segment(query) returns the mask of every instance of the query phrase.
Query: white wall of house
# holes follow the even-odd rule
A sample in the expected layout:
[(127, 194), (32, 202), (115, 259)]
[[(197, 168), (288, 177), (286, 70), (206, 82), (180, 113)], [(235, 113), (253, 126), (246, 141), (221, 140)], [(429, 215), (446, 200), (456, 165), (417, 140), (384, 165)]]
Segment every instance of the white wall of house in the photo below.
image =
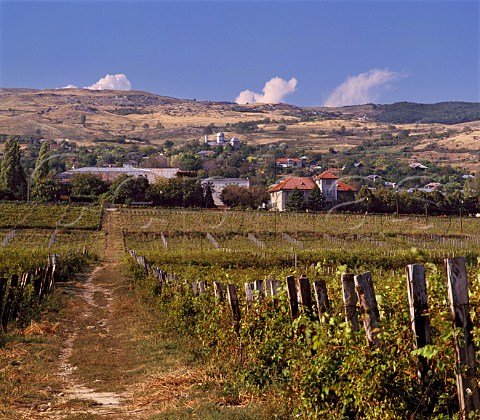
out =
[[(270, 192), (271, 200), (272, 210), (281, 211), (286, 211), (286, 203), (289, 197), (293, 190), (279, 190), (281, 191)], [(303, 195), (305, 201), (311, 193), (311, 190), (299, 190)]]
[(336, 202), (338, 198), (337, 195), (337, 182), (336, 184), (337, 179), (330, 179), (326, 178), (328, 179), (317, 179), (316, 182), (320, 189), (325, 199), (325, 202)]

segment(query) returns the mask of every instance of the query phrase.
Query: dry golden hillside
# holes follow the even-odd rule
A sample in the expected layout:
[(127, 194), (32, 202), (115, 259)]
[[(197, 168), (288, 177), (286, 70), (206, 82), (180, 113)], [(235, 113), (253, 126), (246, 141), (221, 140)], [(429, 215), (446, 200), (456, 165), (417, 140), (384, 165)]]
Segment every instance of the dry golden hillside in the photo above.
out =
[[(78, 89), (35, 90), (27, 89), (0, 89), (0, 134), (10, 134), (42, 137), (49, 140), (68, 139), (88, 144), (96, 140), (110, 140), (120, 138), (145, 144), (159, 145), (170, 139), (177, 144), (195, 139), (203, 140), (205, 126), (213, 124), (215, 130), (223, 130), (227, 138), (235, 136), (246, 142), (260, 144), (286, 142), (292, 148), (323, 152), (333, 149), (343, 151), (368, 142), (377, 141), (385, 134), (398, 135), (403, 129), (410, 132), (408, 143), (384, 145), (380, 141), (378, 148), (371, 151), (386, 154), (393, 153), (400, 154), (407, 147), (410, 153), (408, 159), (425, 160), (437, 163), (451, 163), (473, 171), (479, 169), (480, 121), (454, 125), (434, 124), (393, 124), (375, 122), (376, 111), (373, 105), (337, 108), (304, 108), (283, 104), (265, 104), (241, 105), (225, 102), (204, 102), (171, 98), (140, 91), (101, 91)], [(247, 121), (257, 121), (258, 128), (252, 132), (241, 132), (232, 125)]]

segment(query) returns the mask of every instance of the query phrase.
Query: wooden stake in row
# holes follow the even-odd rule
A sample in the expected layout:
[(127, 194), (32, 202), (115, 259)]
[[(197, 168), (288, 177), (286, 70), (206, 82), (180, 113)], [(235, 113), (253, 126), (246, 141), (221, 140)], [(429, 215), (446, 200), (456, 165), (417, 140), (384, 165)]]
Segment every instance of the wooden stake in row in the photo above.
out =
[(476, 375), (476, 367), (475, 350), (472, 331), (472, 323), (469, 308), (468, 281), (465, 261), (465, 257), (457, 257), (445, 260), (447, 275), (447, 285), (451, 316), (455, 334), (454, 335), (455, 355), (457, 368), (456, 377), (460, 414), (461, 418), (468, 419), (470, 414), (475, 411), (480, 410), (480, 397)]
[[(454, 331), (455, 354), (457, 369), (456, 378), (461, 418), (467, 419), (471, 413), (480, 409), (480, 396), (476, 376), (476, 363), (469, 306), (467, 270), (464, 256), (445, 260), (447, 275), (447, 284), (451, 315)], [(359, 305), (364, 327), (369, 345), (373, 348), (379, 347), (380, 317), (371, 273), (367, 272), (360, 275), (355, 275), (348, 273), (342, 275), (342, 290), (345, 312), (345, 320), (351, 325), (352, 331), (357, 332), (359, 328), (357, 302)], [(414, 348), (419, 349), (432, 344), (425, 271), (424, 265), (414, 264), (406, 267), (407, 288), (409, 303), (409, 310), (413, 334)], [(294, 320), (300, 316), (300, 304), (307, 315), (312, 316), (312, 297), (309, 279), (303, 275), (295, 282), (294, 276), (287, 276), (286, 285), (291, 319)], [(279, 287), (279, 281), (269, 279), (264, 282), (258, 280), (252, 283), (245, 283), (247, 307), (255, 300), (255, 290), (260, 301), (266, 296), (274, 297)], [(330, 310), (325, 280), (316, 280), (313, 285), (319, 319)], [(236, 286), (230, 283), (227, 287), (227, 296), (237, 333), (241, 316)], [(418, 356), (417, 360), (418, 378), (421, 383), (426, 385), (430, 363), (425, 357)], [(213, 282), (217, 304), (223, 302), (223, 288), (221, 283)], [(0, 278), (0, 307), (5, 312), (4, 300), (6, 280)], [(194, 295), (205, 292), (205, 284), (193, 282), (192, 286)], [(18, 284), (18, 279), (12, 278), (12, 286), (8, 293), (13, 293)], [(145, 263), (139, 257), (133, 255), (139, 264)], [(179, 280), (174, 276), (177, 285)]]

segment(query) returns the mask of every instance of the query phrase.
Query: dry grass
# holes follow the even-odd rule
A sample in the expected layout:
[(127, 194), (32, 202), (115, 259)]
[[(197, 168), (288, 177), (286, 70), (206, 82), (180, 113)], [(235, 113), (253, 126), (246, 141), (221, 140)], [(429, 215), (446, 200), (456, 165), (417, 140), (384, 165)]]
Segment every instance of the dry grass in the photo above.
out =
[(25, 336), (39, 335), (43, 336), (44, 335), (54, 335), (57, 333), (60, 323), (58, 322), (52, 323), (48, 321), (42, 321), (37, 323), (37, 322), (32, 321), (30, 325), (26, 328), (25, 328), (23, 332)]

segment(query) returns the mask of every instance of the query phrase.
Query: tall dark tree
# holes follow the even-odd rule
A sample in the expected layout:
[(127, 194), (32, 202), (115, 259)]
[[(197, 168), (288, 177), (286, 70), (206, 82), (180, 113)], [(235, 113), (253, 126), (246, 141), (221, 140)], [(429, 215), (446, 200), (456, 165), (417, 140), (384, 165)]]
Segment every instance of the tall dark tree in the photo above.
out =
[(209, 184), (207, 184), (205, 188), (204, 200), (205, 204), (205, 208), (215, 208), (216, 206), (214, 202), (212, 188), (213, 187)]
[(21, 159), (20, 148), (18, 138), (10, 136), (5, 143), (2, 165), (0, 171), (0, 189), (11, 192), (15, 198), (22, 199), (26, 196), (26, 179), (24, 170), (20, 163)]
[(36, 184), (47, 179), (50, 171), (49, 164), (47, 156), (49, 148), (48, 143), (44, 141), (41, 146), (38, 157), (36, 161), (33, 177), (34, 184)]
[(320, 211), (323, 209), (324, 203), (324, 197), (318, 185), (315, 185), (315, 186), (311, 193), (307, 198), (306, 203), (306, 207), (308, 210), (315, 211)]
[(372, 192), (367, 186), (363, 186), (360, 190), (357, 195), (357, 206), (360, 211), (363, 211), (367, 212), (372, 210), (373, 201), (373, 197), (374, 197)]
[(301, 211), (305, 209), (305, 201), (302, 192), (296, 188), (295, 188), (289, 196), (286, 202), (286, 209), (289, 211)]

